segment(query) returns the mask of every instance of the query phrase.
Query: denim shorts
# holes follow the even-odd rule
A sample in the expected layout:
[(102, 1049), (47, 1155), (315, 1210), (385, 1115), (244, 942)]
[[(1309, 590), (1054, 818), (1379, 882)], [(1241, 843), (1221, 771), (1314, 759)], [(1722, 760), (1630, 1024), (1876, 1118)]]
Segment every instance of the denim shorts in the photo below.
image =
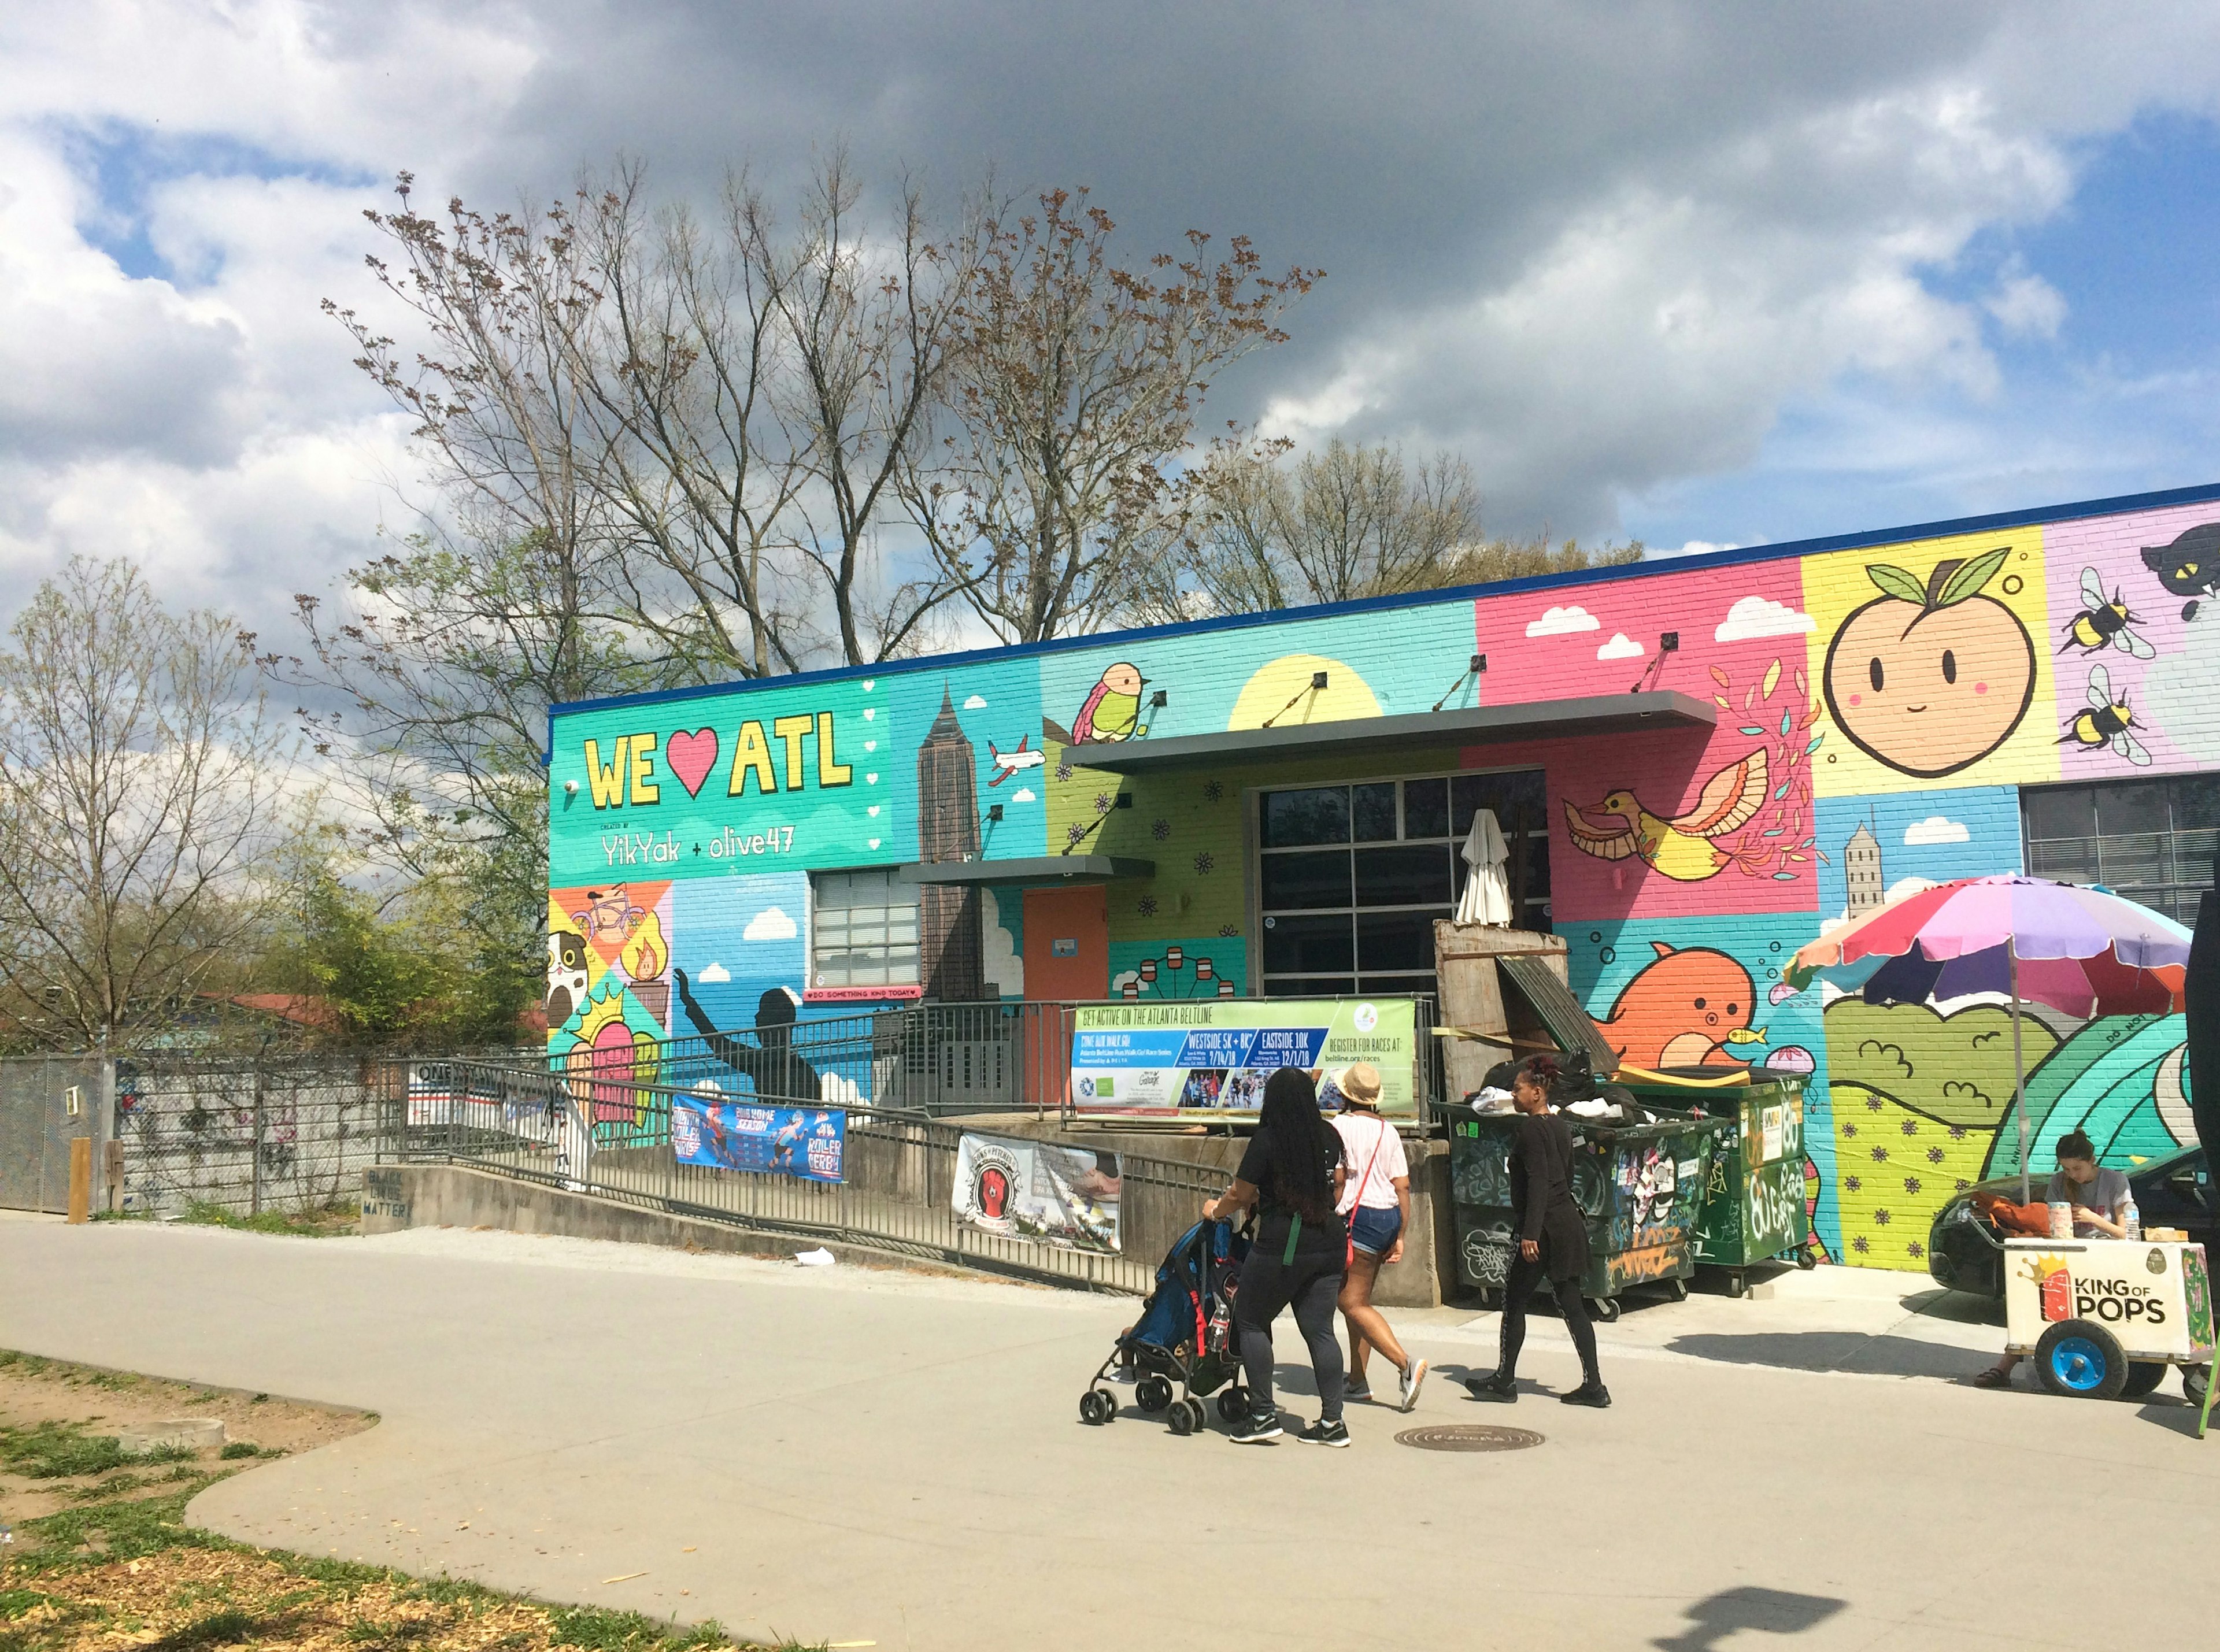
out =
[(1352, 1213), (1348, 1221), (1351, 1242), (1356, 1250), (1369, 1255), (1385, 1255), (1393, 1246), (1401, 1229), (1402, 1219), (1400, 1206), (1384, 1209), (1360, 1206)]

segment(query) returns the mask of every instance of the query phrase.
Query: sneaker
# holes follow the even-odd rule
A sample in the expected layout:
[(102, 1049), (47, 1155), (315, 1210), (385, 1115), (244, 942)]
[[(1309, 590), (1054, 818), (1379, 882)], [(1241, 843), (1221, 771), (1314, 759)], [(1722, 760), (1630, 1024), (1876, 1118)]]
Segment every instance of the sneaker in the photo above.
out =
[(1466, 1377), (1463, 1384), (1474, 1400), (1506, 1403), (1514, 1403), (1518, 1397), (1515, 1386), (1515, 1378), (1504, 1378), (1499, 1374), (1492, 1374), (1486, 1377)]
[(1296, 1437), (1301, 1442), (1336, 1448), (1347, 1448), (1351, 1443), (1344, 1421), (1337, 1418), (1330, 1423), (1323, 1419), (1306, 1426)]
[(1228, 1433), (1228, 1437), (1238, 1445), (1269, 1443), (1281, 1437), (1283, 1431), (1276, 1412), (1261, 1417), (1254, 1415), (1246, 1416), (1233, 1424)]
[(1138, 1382), (1138, 1375), (1135, 1368), (1123, 1365), (1114, 1368), (1107, 1374), (1107, 1381), (1118, 1384), (1130, 1386)]
[(1608, 1408), (1612, 1402), (1607, 1388), (1599, 1381), (1583, 1383), (1581, 1387), (1560, 1396), (1562, 1403), (1583, 1406), (1599, 1409)]
[(1428, 1362), (1421, 1357), (1413, 1356), (1408, 1367), (1401, 1373), (1400, 1381), (1400, 1410), (1406, 1414), (1416, 1406), (1421, 1387), (1429, 1369)]
[(1352, 1402), (1369, 1401), (1374, 1397), (1369, 1383), (1360, 1384), (1349, 1384), (1344, 1387), (1344, 1400)]

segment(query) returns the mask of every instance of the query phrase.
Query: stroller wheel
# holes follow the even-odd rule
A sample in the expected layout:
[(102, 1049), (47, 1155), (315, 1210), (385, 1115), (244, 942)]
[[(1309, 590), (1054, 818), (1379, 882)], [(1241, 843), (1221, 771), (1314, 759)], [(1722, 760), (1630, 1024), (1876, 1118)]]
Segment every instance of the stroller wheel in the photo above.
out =
[(1082, 1421), (1086, 1424), (1098, 1426), (1106, 1424), (1113, 1420), (1116, 1412), (1115, 1399), (1106, 1391), (1091, 1388), (1082, 1395), (1079, 1410)]
[(1152, 1375), (1142, 1379), (1136, 1387), (1135, 1394), (1137, 1403), (1144, 1412), (1153, 1413), (1163, 1411), (1172, 1402), (1172, 1387), (1169, 1380), (1161, 1375)]
[(1238, 1384), (1230, 1387), (1220, 1393), (1216, 1402), (1220, 1418), (1229, 1424), (1236, 1423), (1248, 1412), (1249, 1393), (1245, 1387)]
[(1178, 1436), (1188, 1436), (1196, 1431), (1198, 1425), (1197, 1412), (1200, 1408), (1193, 1402), (1182, 1400), (1173, 1403), (1169, 1408), (1167, 1420), (1172, 1433)]

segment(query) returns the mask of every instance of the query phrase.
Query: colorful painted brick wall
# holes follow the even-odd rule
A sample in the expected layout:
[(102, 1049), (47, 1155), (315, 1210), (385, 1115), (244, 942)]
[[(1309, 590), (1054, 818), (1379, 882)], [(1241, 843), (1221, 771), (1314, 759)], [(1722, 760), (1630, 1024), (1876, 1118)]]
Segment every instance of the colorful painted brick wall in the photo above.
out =
[[(674, 988), (682, 974), (702, 1019), (745, 1025), (768, 988), (811, 994), (808, 873), (952, 857), (1017, 859), (1078, 847), (1153, 862), (1155, 876), (1107, 887), (1111, 975), (1154, 991), (1194, 991), (1195, 959), (1243, 991), (1252, 969), (1245, 795), (1255, 788), (1485, 767), (1541, 766), (1547, 775), (1555, 927), (1568, 938), (1574, 986), (1627, 1058), (1642, 1064), (1749, 1059), (1812, 1076), (1807, 1181), (1821, 1243), (1844, 1262), (1918, 1269), (1932, 1214), (1955, 1190), (1999, 1167), (2012, 1082), (1998, 1007), (1880, 1008), (1788, 989), (1783, 961), (1824, 927), (1919, 880), (2021, 870), (2020, 787), (2220, 770), (2220, 503), (2204, 502), (1873, 541), (1809, 554), (1739, 553), (1281, 620), (1169, 629), (562, 712), (552, 732), (551, 1028), (554, 1049), (610, 1050), (693, 1026)], [(1674, 689), (1713, 704), (1715, 727), (1639, 739), (1606, 736), (1117, 776), (1070, 765), (1071, 745), (1418, 713), (1434, 707), (1538, 701), (1637, 689)], [(2125, 1163), (2189, 1138), (2178, 1017), (2075, 1025), (2046, 1014), (2028, 1024), (2037, 1167), (2064, 1130), (2088, 1126), (2109, 1162)], [(1023, 997), (1021, 898), (1015, 889), (985, 891), (966, 996)]]

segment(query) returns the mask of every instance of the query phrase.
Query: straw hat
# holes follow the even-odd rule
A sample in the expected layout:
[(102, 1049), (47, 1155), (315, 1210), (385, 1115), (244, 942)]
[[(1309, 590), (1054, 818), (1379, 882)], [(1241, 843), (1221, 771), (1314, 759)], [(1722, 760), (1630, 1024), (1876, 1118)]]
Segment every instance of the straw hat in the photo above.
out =
[(1353, 1106), (1371, 1109), (1378, 1108), (1382, 1081), (1375, 1068), (1368, 1063), (1356, 1063), (1344, 1069), (1336, 1081), (1336, 1088), (1345, 1101)]

